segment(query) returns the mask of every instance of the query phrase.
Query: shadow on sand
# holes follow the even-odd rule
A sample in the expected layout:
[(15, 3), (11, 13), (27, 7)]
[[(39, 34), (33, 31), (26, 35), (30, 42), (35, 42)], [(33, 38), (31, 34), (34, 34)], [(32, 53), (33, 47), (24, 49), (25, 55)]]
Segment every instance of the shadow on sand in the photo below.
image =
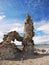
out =
[(18, 56), (12, 59), (5, 59), (3, 60), (15, 61), (21, 61), (31, 59), (41, 58), (45, 56), (49, 56), (49, 53), (46, 54), (34, 53), (31, 55), (24, 55), (26, 56), (20, 55), (16, 55)]

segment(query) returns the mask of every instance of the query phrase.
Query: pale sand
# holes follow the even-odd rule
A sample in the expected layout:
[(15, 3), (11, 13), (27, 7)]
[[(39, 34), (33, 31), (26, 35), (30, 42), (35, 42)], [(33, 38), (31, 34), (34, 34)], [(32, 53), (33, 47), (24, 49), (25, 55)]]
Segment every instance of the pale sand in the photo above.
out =
[(17, 60), (0, 60), (0, 65), (49, 65), (49, 54), (47, 55), (42, 55), (36, 56), (31, 59), (32, 58), (28, 59), (30, 58), (23, 60), (19, 60), (21, 61)]
[(15, 59), (11, 60), (0, 60), (0, 65), (49, 65), (49, 51), (45, 53), (46, 52), (43, 52), (39, 51), (40, 54), (34, 54), (28, 58), (26, 59), (22, 59), (21, 57), (21, 60), (15, 60), (17, 59), (13, 60)]

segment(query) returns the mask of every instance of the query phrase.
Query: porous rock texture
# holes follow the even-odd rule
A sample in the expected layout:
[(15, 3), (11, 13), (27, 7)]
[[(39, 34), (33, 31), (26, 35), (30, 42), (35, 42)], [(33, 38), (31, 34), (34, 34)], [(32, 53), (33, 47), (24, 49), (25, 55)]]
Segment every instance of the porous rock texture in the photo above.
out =
[[(22, 38), (16, 31), (12, 31), (10, 32), (6, 35), (4, 35), (3, 42), (0, 43), (0, 59), (15, 59), (16, 57), (19, 58), (17, 57), (21, 55), (22, 49), (17, 48), (17, 46), (13, 43), (10, 42), (13, 41), (16, 39), (18, 41), (22, 41), (23, 40), (23, 36)], [(20, 55), (19, 55), (19, 54), (20, 54)]]
[(24, 45), (24, 49), (28, 54), (32, 54), (30, 53), (34, 52), (34, 41), (32, 40), (34, 36), (34, 28), (32, 20), (30, 16), (28, 15), (26, 15), (26, 21), (24, 25), (24, 37), (23, 42), (25, 46)]
[[(32, 40), (34, 36), (34, 28), (33, 23), (30, 16), (28, 14), (26, 17), (26, 21), (24, 25), (24, 35), (25, 36), (21, 37), (18, 32), (14, 31), (9, 32), (8, 34), (4, 35), (3, 40), (0, 44), (0, 59), (12, 59), (25, 57), (26, 55), (29, 56), (33, 53), (31, 52), (34, 52), (34, 41)], [(15, 39), (20, 42), (21, 40), (23, 48), (21, 49), (17, 48), (17, 46), (13, 43), (10, 42), (15, 40)]]

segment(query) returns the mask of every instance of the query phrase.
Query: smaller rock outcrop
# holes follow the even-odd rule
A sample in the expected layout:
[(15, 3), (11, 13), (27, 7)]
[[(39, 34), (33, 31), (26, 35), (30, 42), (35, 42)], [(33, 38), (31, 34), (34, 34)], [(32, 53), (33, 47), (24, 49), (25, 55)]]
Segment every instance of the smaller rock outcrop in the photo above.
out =
[[(22, 41), (23, 39), (24, 38), (20, 36), (16, 31), (11, 31), (13, 32), (10, 32), (6, 35), (4, 35), (3, 42), (0, 43), (0, 59), (15, 59), (17, 57), (18, 59), (19, 54), (22, 55), (20, 53), (24, 50), (17, 48), (17, 46), (13, 43), (10, 42), (15, 40), (15, 39), (19, 41)], [(20, 57), (21, 57), (21, 56), (20, 55)]]
[(16, 38), (17, 41), (23, 41), (23, 37), (22, 37), (17, 33), (19, 32), (13, 31), (9, 32), (6, 36), (5, 34), (3, 40), (6, 41), (11, 42), (11, 39), (13, 42)]

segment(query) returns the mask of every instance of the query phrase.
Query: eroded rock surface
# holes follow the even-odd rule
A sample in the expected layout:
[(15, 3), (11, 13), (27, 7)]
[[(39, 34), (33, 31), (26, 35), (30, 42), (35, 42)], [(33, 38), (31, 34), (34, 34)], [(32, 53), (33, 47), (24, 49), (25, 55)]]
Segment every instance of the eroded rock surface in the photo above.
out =
[(17, 41), (23, 41), (23, 37), (22, 37), (17, 33), (19, 32), (13, 31), (9, 32), (6, 36), (5, 34), (3, 40), (6, 41), (11, 42), (11, 39), (13, 42), (16, 38)]
[(34, 41), (32, 39), (34, 36), (34, 28), (32, 20), (30, 16), (28, 14), (26, 17), (26, 21), (24, 25), (24, 37), (23, 41), (24, 45), (24, 49), (27, 53), (31, 54), (32, 51), (33, 53), (34, 47)]
[[(30, 16), (28, 14), (26, 17), (26, 21), (24, 25), (24, 35), (25, 36), (21, 37), (18, 32), (14, 31), (9, 32), (8, 34), (4, 35), (3, 40), (0, 44), (0, 59), (12, 59), (20, 57), (18, 58), (23, 57), (25, 57), (23, 56), (33, 54), (31, 53), (34, 52), (34, 41), (32, 40), (34, 36), (34, 28), (33, 23)], [(15, 40), (16, 39), (17, 41), (21, 41), (23, 46), (23, 48), (21, 49), (17, 48), (17, 46), (13, 43), (10, 42)], [(28, 56), (26, 56), (26, 57), (27, 57)]]
[[(4, 35), (3, 42), (0, 43), (0, 59), (15, 59), (16, 57), (19, 58), (17, 57), (21, 55), (20, 53), (21, 51), (22, 53), (22, 50), (18, 48), (17, 47), (14, 43), (11, 43), (12, 40), (13, 42), (16, 38), (17, 41), (23, 41), (23, 37), (22, 37), (15, 31), (11, 31), (13, 32), (10, 32), (6, 35)], [(20, 54), (20, 55), (19, 55), (19, 54)]]

